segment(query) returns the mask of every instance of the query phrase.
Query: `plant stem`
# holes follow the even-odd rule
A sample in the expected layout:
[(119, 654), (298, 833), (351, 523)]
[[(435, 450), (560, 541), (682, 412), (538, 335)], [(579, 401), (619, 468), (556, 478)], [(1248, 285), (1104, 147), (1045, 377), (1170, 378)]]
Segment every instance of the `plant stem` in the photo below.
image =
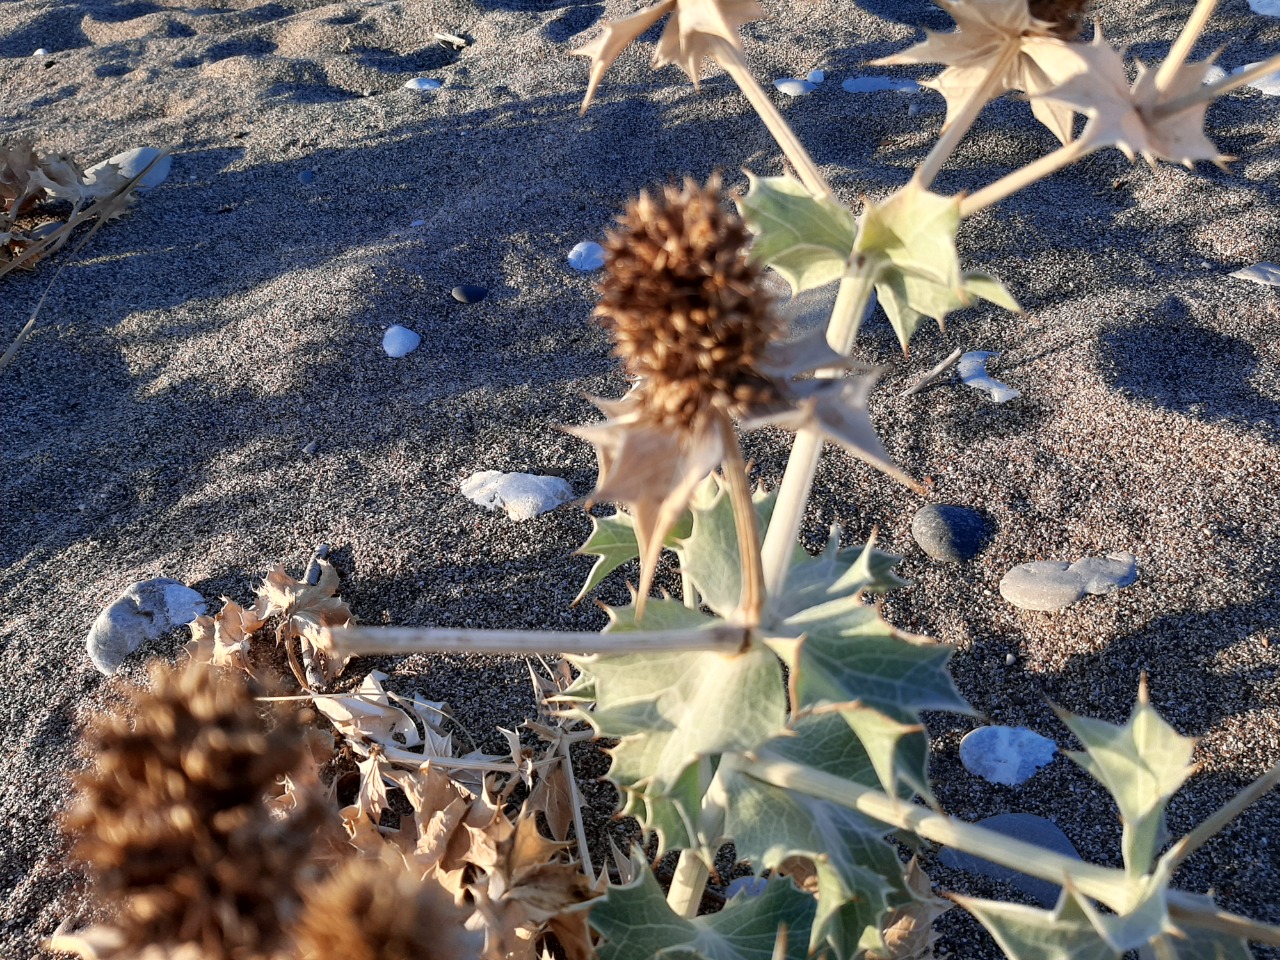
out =
[(1020, 52), (1019, 41), (1007, 44), (998, 61), (978, 87), (974, 89), (955, 116), (945, 122), (940, 137), (913, 175), (913, 179), (926, 189), (930, 187), (942, 167), (954, 152), (986, 104), (1005, 89), (1002, 82), (1007, 69)]
[(1230, 800), (1178, 841), (1164, 856), (1176, 863), (1180, 863), (1233, 820), (1246, 808), (1280, 783), (1280, 762), (1260, 778), (1242, 789)]
[[(805, 429), (798, 432), (785, 470), (761, 552), (766, 597), (780, 596), (785, 586), (787, 574), (822, 448), (822, 435), (815, 429)], [(874, 286), (874, 266), (858, 257), (842, 278), (827, 333), (827, 340), (832, 349), (846, 356), (850, 353)], [(819, 375), (834, 375), (836, 371), (821, 371)]]
[(618, 654), (637, 651), (710, 650), (731, 653), (741, 648), (747, 639), (747, 631), (738, 626), (716, 625), (701, 629), (596, 633), (564, 631), (487, 630), (452, 628), (339, 627), (325, 631), (318, 645), (327, 652), (340, 657), (403, 654), (422, 652), (504, 652), (519, 655), (546, 653)]
[(561, 756), (564, 767), (563, 772), (572, 795), (571, 800), (572, 815), (577, 843), (583, 871), (591, 881), (595, 881), (596, 877), (588, 847), (582, 812), (584, 802), (578, 790), (571, 755), (571, 739), (567, 736), (562, 736), (557, 742), (557, 749)]
[(1035, 161), (999, 179), (973, 194), (962, 198), (960, 204), (960, 216), (966, 217), (1005, 198), (1083, 157), (1095, 148), (1082, 137), (1068, 143)]
[(726, 454), (722, 465), (734, 515), (742, 579), (742, 589), (737, 611), (740, 617), (740, 623), (746, 626), (758, 626), (765, 594), (757, 519), (741, 449), (733, 423), (726, 414), (721, 413), (718, 418)]
[(1154, 83), (1157, 89), (1162, 92), (1167, 90), (1177, 71), (1185, 62), (1217, 5), (1218, 0), (1199, 0), (1156, 75)]
[(1280, 69), (1280, 55), (1276, 55), (1236, 74), (1230, 74), (1213, 83), (1207, 84), (1201, 89), (1164, 103), (1157, 104), (1152, 111), (1156, 120), (1173, 115), (1202, 103), (1207, 103), (1260, 77)]
[(709, 875), (709, 868), (698, 853), (691, 849), (683, 849), (681, 853), (669, 888), (667, 901), (672, 910), (680, 916), (690, 919), (696, 916)]
[(718, 39), (713, 48), (713, 56), (730, 77), (737, 84), (774, 138), (783, 153), (795, 168), (801, 182), (818, 198), (831, 197), (833, 191), (804, 146), (778, 111), (766, 92), (761, 88), (744, 61), (739, 51), (726, 41)]

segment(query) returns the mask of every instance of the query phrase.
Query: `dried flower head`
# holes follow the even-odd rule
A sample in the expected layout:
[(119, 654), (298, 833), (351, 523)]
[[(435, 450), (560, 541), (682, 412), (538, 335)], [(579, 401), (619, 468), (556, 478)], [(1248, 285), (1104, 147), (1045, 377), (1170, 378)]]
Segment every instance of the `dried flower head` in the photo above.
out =
[(766, 349), (780, 327), (770, 299), (760, 288), (760, 269), (747, 258), (748, 232), (740, 220), (720, 207), (720, 178), (714, 174), (704, 187), (687, 177), (682, 188), (669, 184), (656, 199), (645, 190), (607, 236), (605, 275), (597, 290), (601, 298), (595, 312), (612, 335), (616, 350), (630, 374), (645, 382), (642, 398), (656, 422), (690, 426), (704, 404), (721, 403), (743, 407), (772, 400), (771, 383), (760, 371)]
[(396, 855), (383, 859), (351, 859), (326, 880), (306, 892), (304, 909), (292, 934), (302, 960), (474, 960), (480, 952), (482, 937), (463, 928), (468, 913), (455, 905), (453, 898), (431, 874), (420, 880)]
[(1079, 36), (1084, 16), (1091, 4), (1091, 0), (1027, 0), (1031, 17), (1049, 25), (1049, 31), (1062, 40), (1073, 40)]
[(239, 960), (268, 953), (279, 938), (282, 924), (295, 906), (295, 879), (310, 845), (311, 822), (318, 808), (304, 804), (287, 818), (272, 817), (263, 795), (302, 760), (302, 740), (294, 723), (283, 721), (268, 730), (242, 677), (190, 663), (176, 671), (161, 663), (152, 667), (150, 689), (134, 689), (128, 714), (109, 712), (92, 719), (84, 743), (95, 765), (76, 779), (77, 802), (65, 817), (64, 829), (75, 838), (74, 855), (91, 867), (95, 891), (117, 911), (116, 927), (127, 950), (196, 943), (208, 960)]

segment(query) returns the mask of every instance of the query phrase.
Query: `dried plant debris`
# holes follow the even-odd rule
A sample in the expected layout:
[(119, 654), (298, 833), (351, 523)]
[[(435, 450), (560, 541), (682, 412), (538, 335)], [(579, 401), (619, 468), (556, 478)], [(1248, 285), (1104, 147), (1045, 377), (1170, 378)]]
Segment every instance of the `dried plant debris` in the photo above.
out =
[(15, 269), (32, 269), (36, 263), (65, 246), (80, 225), (93, 224), (81, 243), (86, 242), (103, 223), (122, 216), (134, 202), (137, 190), (153, 170), (167, 159), (167, 152), (154, 151), (145, 165), (130, 164), (127, 170), (118, 157), (85, 171), (68, 154), (38, 152), (31, 140), (19, 139), (0, 146), (0, 277)]

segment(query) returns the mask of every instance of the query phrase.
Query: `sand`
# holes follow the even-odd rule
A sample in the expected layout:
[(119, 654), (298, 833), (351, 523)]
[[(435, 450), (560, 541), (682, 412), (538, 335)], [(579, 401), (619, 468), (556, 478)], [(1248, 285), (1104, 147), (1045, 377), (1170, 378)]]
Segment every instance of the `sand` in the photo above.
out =
[[(598, 629), (604, 618), (592, 605), (570, 606), (590, 561), (569, 556), (590, 531), (585, 514), (563, 509), (523, 523), (481, 510), (458, 493), (458, 481), (479, 470), (559, 472), (583, 495), (595, 478), (591, 450), (556, 427), (594, 418), (584, 393), (618, 396), (625, 387), (603, 333), (589, 323), (593, 281), (565, 264), (574, 243), (595, 238), (641, 187), (723, 168), (729, 187), (784, 169), (775, 146), (726, 76), (711, 70), (698, 91), (674, 68), (654, 74), (643, 51), (621, 57), (586, 117), (577, 116), (588, 64), (567, 52), (636, 6), (629, 0), (430, 0), (423, 2), (17, 0), (0, 6), (0, 138), (24, 132), (89, 164), (136, 145), (174, 148), (173, 175), (83, 251), (0, 281), (0, 340), (8, 345), (57, 271), (35, 333), (0, 379), (0, 687), (6, 691), (0, 801), (0, 955), (18, 960), (83, 905), (54, 822), (67, 797), (77, 721), (141, 672), (146, 655), (180, 657), (181, 631), (139, 654), (111, 681), (90, 666), (82, 639), (99, 610), (132, 581), (161, 574), (245, 603), (265, 569), (280, 561), (300, 575), (315, 543), (332, 543), (346, 598), (364, 623)], [(1207, 124), (1222, 151), (1241, 157), (1230, 172), (1133, 165), (1111, 150), (966, 222), (959, 238), (965, 266), (998, 274), (1027, 308), (1024, 317), (976, 308), (920, 334), (906, 363), (882, 315), (865, 326), (859, 354), (889, 368), (872, 408), (886, 445), (903, 469), (934, 482), (932, 501), (976, 507), (996, 529), (988, 550), (964, 566), (929, 562), (908, 534), (921, 499), (834, 450), (823, 460), (803, 532), (814, 548), (834, 521), (860, 541), (875, 527), (913, 584), (886, 601), (890, 621), (952, 644), (960, 689), (987, 718), (1072, 742), (1047, 705), (1122, 721), (1146, 670), (1153, 702), (1182, 733), (1199, 737), (1202, 771), (1169, 808), (1176, 836), (1280, 758), (1280, 293), (1226, 275), (1255, 261), (1280, 260), (1280, 101), (1246, 89), (1212, 108)], [(765, 0), (773, 18), (745, 29), (748, 60), (763, 83), (822, 67), (828, 79), (812, 96), (777, 101), (843, 199), (884, 195), (907, 180), (943, 120), (936, 94), (844, 94), (839, 83), (947, 18), (924, 2)], [(968, 819), (1021, 810), (1054, 819), (1086, 859), (1118, 864), (1119, 826), (1107, 797), (1064, 757), (1019, 788), (992, 787), (961, 768), (956, 743), (979, 719), (934, 716), (936, 791), (948, 810)], [(1279, 794), (1271, 794), (1193, 858), (1178, 880), (1250, 916), (1280, 924)], [(451, 702), (476, 730), (529, 717), (533, 698), (521, 661), (418, 656), (351, 665), (352, 677), (380, 665), (398, 686)], [(999, 598), (997, 582), (1015, 564), (1114, 550), (1136, 553), (1142, 573), (1134, 587), (1051, 614), (1020, 612)], [(972, 190), (1055, 145), (1021, 101), (993, 105), (938, 181), (940, 191)], [(1006, 406), (947, 382), (904, 401), (900, 390), (956, 347), (1003, 352), (992, 372), (1025, 394)], [(1161, 58), (1190, 2), (1101, 3), (1106, 32), (1147, 60)], [(1226, 67), (1257, 61), (1280, 47), (1280, 21), (1226, 0), (1196, 54), (1224, 45)], [(945, 950), (975, 960), (998, 955), (978, 925), (955, 910), (940, 922)], [(744, 440), (762, 482), (777, 484), (789, 437), (764, 431)], [(422, 334), (422, 347), (399, 361), (382, 353), (382, 331), (398, 322)], [(989, 883), (934, 867), (940, 888), (1006, 894)], [(489, 287), (486, 301), (465, 306), (448, 295), (459, 282)], [(443, 81), (434, 93), (401, 90), (416, 75)], [(433, 40), (436, 29), (468, 39), (458, 52)], [(601, 592), (612, 603), (626, 596), (619, 576)]]

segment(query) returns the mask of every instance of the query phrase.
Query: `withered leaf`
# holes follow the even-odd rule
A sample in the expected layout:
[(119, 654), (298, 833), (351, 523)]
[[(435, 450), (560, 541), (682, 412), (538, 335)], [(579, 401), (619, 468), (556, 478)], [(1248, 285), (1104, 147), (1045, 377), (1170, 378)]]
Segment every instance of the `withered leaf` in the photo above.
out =
[(223, 609), (212, 617), (205, 615), (199, 616), (189, 625), (192, 637), (185, 648), (194, 661), (211, 665), (232, 667), (249, 671), (249, 655), (252, 635), (264, 625), (254, 610), (243, 607), (223, 596)]
[(311, 585), (289, 576), (282, 565), (274, 566), (259, 589), (259, 598), (255, 606), (256, 614), (263, 620), (278, 614), (283, 618), (276, 634), (278, 644), (295, 638), (320, 656), (326, 681), (332, 681), (346, 664), (324, 655), (323, 636), (325, 630), (350, 624), (354, 619), (347, 603), (335, 596), (339, 585), (339, 577), (333, 566), (323, 559), (317, 561), (321, 571), (318, 583)]

